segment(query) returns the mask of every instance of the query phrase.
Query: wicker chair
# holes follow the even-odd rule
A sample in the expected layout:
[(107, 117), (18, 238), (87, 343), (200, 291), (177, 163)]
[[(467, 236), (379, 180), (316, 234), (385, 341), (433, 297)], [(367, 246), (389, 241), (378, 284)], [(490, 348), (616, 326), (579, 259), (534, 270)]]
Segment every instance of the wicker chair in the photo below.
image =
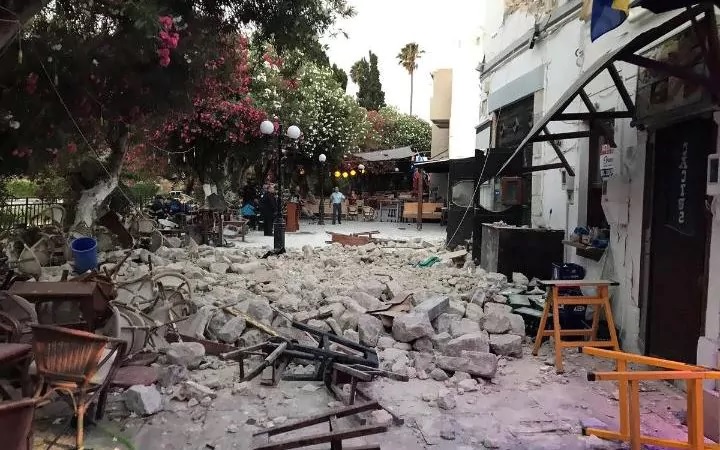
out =
[(95, 419), (99, 420), (103, 416), (105, 403), (110, 383), (121, 363), (125, 342), (120, 339), (103, 336), (83, 331), (47, 325), (33, 325), (33, 349), (36, 365), (36, 374), (38, 379), (35, 397), (44, 397), (54, 392), (66, 394), (71, 398), (77, 420), (76, 446), (83, 449), (84, 435), (84, 419), (90, 405), (96, 402)]
[(32, 427), (37, 400), (33, 399), (23, 399), (18, 401), (0, 402), (0, 430), (2, 430), (2, 448), (8, 450), (30, 450), (33, 448), (32, 441)]

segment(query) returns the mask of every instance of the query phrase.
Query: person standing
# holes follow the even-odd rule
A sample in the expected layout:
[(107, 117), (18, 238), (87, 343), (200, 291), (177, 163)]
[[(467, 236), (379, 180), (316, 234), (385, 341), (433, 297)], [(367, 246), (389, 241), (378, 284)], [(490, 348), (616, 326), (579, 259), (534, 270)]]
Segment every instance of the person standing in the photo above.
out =
[(342, 203), (345, 199), (345, 196), (340, 192), (338, 187), (335, 187), (333, 193), (331, 194), (332, 214), (332, 220), (333, 226), (336, 222), (336, 215), (337, 217), (337, 223), (341, 224), (342, 207)]
[(277, 209), (277, 199), (274, 190), (274, 186), (270, 185), (267, 189), (261, 200), (260, 208), (263, 219), (264, 236), (273, 236), (273, 225), (275, 216)]

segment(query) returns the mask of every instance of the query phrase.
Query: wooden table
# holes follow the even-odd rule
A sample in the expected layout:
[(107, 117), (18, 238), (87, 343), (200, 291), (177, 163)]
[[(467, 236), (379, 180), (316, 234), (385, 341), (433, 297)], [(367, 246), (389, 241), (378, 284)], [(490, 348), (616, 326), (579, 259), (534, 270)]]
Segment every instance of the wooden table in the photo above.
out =
[[(538, 282), (547, 288), (547, 298), (534, 344), (533, 355), (537, 356), (543, 338), (549, 336), (554, 337), (555, 363), (557, 373), (563, 372), (562, 350), (567, 347), (608, 347), (620, 351), (615, 325), (609, 300), (609, 286), (617, 286), (617, 282), (606, 280), (548, 280)], [(579, 329), (561, 330), (559, 308), (564, 305), (573, 306), (594, 306), (592, 325), (590, 329)], [(596, 296), (567, 296), (559, 295), (560, 289), (567, 288), (582, 288), (594, 288), (598, 291)], [(597, 340), (597, 334), (600, 320), (601, 308), (603, 308), (608, 325), (610, 337), (608, 341)], [(585, 341), (562, 341), (561, 336), (583, 336), (590, 339)], [(547, 321), (550, 314), (552, 314), (553, 329), (546, 330)]]
[(39, 306), (44, 303), (69, 302), (77, 302), (84, 321), (86, 322), (88, 331), (93, 331), (113, 313), (109, 308), (107, 298), (103, 294), (100, 286), (95, 282), (64, 281), (66, 282), (15, 282), (8, 291), (13, 294), (17, 295), (36, 305), (36, 310), (39, 310)]

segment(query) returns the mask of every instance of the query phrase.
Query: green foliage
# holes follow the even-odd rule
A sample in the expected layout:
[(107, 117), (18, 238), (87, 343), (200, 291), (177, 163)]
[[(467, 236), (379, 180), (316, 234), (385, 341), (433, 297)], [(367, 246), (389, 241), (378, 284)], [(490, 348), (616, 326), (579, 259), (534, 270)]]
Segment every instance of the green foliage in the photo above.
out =
[(37, 197), (45, 201), (49, 201), (63, 199), (67, 198), (70, 192), (70, 187), (66, 177), (60, 176), (55, 170), (46, 170), (39, 176), (34, 179), (38, 186), (37, 193)]
[(344, 91), (346, 91), (348, 82), (348, 76), (346, 72), (335, 64), (333, 64), (331, 68), (333, 72), (333, 77), (338, 83)]
[(392, 107), (384, 107), (378, 112), (368, 111), (368, 120), (370, 125), (366, 130), (365, 139), (362, 146), (364, 150), (388, 149), (407, 146), (411, 146), (416, 151), (429, 153), (432, 139), (430, 123), (415, 116), (401, 113)]
[(159, 186), (157, 184), (150, 182), (139, 182), (129, 187), (126, 191), (128, 195), (134, 203), (139, 204), (143, 204), (148, 202), (156, 195), (159, 190)]
[(353, 82), (357, 84), (359, 88), (357, 95), (357, 100), (359, 105), (364, 108), (371, 111), (376, 111), (385, 106), (385, 96), (380, 79), (377, 55), (370, 51), (368, 59), (363, 58), (354, 63), (351, 69), (350, 76)]
[(38, 190), (38, 185), (32, 181), (27, 179), (13, 179), (6, 183), (6, 188), (10, 197), (13, 198), (36, 198)]

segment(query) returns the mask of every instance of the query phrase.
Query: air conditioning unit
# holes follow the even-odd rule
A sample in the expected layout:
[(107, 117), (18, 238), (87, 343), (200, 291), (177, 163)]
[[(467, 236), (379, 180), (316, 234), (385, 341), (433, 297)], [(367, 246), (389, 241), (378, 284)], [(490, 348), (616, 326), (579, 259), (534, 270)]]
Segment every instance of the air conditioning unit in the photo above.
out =
[(507, 206), (520, 205), (523, 203), (523, 181), (521, 177), (503, 177), (501, 180), (501, 190), (500, 195), (502, 204)]

